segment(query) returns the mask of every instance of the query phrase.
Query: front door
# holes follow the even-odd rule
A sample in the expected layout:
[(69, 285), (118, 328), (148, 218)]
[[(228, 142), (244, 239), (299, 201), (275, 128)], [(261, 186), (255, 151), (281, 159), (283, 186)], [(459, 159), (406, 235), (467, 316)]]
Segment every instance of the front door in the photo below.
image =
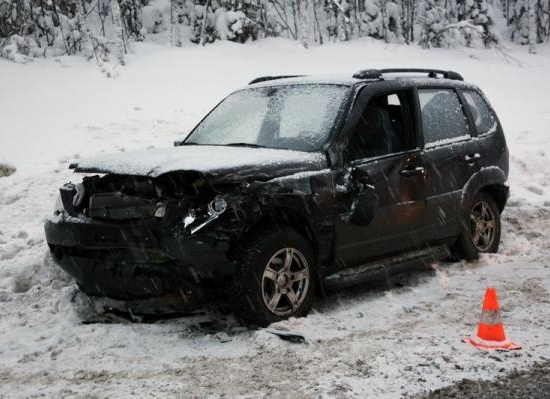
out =
[[(361, 93), (352, 112), (361, 112), (361, 117), (355, 129), (350, 133), (348, 149), (349, 159), (348, 166), (353, 174), (367, 177), (365, 183), (373, 186), (378, 200), (372, 222), (366, 226), (358, 226), (338, 217), (335, 221), (336, 235), (335, 255), (337, 264), (342, 268), (357, 265), (375, 257), (400, 252), (418, 244), (417, 229), (423, 226), (426, 211), (425, 200), (425, 170), (422, 160), (421, 151), (417, 148), (414, 125), (414, 91), (404, 90), (373, 94)], [(361, 102), (361, 94), (369, 97)]]

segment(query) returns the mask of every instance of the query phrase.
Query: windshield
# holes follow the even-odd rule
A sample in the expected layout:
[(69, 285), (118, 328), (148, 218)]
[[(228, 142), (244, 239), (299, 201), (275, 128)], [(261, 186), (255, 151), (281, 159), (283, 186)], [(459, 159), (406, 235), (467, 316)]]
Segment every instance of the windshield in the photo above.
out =
[(233, 93), (222, 102), (195, 128), (183, 144), (257, 146), (273, 148), (280, 148), (304, 151), (318, 150), (327, 140), (348, 90), (348, 86), (332, 85), (293, 85), (247, 89)]

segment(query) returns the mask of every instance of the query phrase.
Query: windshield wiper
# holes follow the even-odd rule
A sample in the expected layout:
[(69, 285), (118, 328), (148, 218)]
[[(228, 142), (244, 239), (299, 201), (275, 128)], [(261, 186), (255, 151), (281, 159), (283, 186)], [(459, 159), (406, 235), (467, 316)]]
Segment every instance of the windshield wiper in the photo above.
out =
[(242, 142), (239, 142), (235, 143), (228, 143), (223, 145), (230, 146), (244, 147), (259, 148), (270, 148), (268, 147), (256, 144)]

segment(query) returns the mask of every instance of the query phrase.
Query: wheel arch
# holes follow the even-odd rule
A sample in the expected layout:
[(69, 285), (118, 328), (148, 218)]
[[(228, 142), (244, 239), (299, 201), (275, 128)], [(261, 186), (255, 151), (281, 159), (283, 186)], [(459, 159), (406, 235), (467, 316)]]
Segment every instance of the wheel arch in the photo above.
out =
[(320, 243), (322, 234), (316, 230), (310, 220), (306, 217), (307, 213), (302, 213), (297, 210), (279, 206), (279, 207), (272, 206), (269, 209), (262, 213), (262, 217), (258, 219), (255, 223), (248, 228), (231, 250), (231, 254), (238, 253), (238, 248), (242, 241), (248, 239), (248, 237), (256, 237), (261, 231), (271, 228), (275, 226), (280, 229), (291, 228), (298, 232), (311, 246), (311, 250), (314, 257), (314, 263), (311, 267), (315, 275), (315, 281), (321, 295), (325, 296), (325, 291), (323, 282), (322, 265), (324, 261)]
[(499, 208), (499, 211), (502, 212), (509, 196), (509, 187), (507, 181), (507, 176), (505, 172), (498, 167), (489, 167), (481, 170), (473, 175), (468, 181), (464, 187), (461, 202), (461, 208), (462, 212), (467, 212), (477, 194), (481, 192), (486, 192), (494, 198)]
[(506, 204), (509, 194), (509, 189), (507, 185), (501, 184), (491, 184), (489, 185), (483, 186), (479, 192), (487, 192), (490, 196), (494, 198), (498, 206), (500, 212), (502, 213)]
[[(283, 320), (289, 317), (305, 317), (311, 308), (318, 287), (313, 265), (313, 254), (306, 238), (296, 230), (288, 225), (261, 223), (248, 233), (254, 235), (245, 237), (251, 242), (244, 242), (238, 247), (236, 255), (241, 256), (236, 264), (236, 271), (228, 282), (231, 292), (229, 300), (237, 319), (247, 325), (263, 327), (277, 321)], [(271, 289), (265, 290), (264, 281), (266, 268), (272, 263), (273, 256), (282, 252), (284, 257), (295, 256), (292, 252), (284, 251), (289, 247), (296, 248), (305, 255), (310, 274), (297, 279), (290, 276), (297, 271), (284, 270), (283, 263), (279, 262), (272, 265), (280, 265), (279, 272), (273, 278), (273, 274), (278, 272), (272, 268), (271, 275), (267, 278), (275, 282), (275, 286), (271, 285)], [(287, 297), (286, 301), (292, 301), (288, 290), (294, 291), (294, 301), (289, 309), (287, 303), (283, 313), (277, 313), (273, 306), (277, 308), (282, 297)], [(308, 288), (300, 291), (301, 300), (298, 300), (298, 292), (291, 286), (303, 279), (309, 279)], [(266, 300), (266, 293), (270, 299)], [(274, 290), (279, 292), (274, 295)]]

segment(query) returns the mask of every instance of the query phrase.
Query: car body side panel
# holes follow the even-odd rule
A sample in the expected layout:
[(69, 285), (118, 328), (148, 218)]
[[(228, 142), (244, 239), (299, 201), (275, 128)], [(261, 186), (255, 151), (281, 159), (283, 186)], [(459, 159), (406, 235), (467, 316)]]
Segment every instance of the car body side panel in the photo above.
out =
[[(487, 132), (473, 132), (480, 156), (478, 163), (480, 168), (470, 175), (468, 182), (464, 185), (463, 192), (463, 196), (461, 200), (461, 206), (462, 210), (467, 209), (476, 193), (489, 187), (493, 189), (492, 194), (497, 196), (496, 199), (502, 210), (506, 203), (509, 193), (507, 181), (509, 170), (509, 154), (502, 126), (495, 111), (482, 91), (477, 86), (471, 89), (475, 91), (483, 98), (492, 115), (495, 122), (493, 127)], [(475, 129), (475, 125), (471, 114), (469, 115), (470, 123)]]
[(401, 170), (409, 168), (409, 164), (415, 164), (418, 151), (395, 154), (375, 159), (366, 160), (355, 167), (364, 171), (369, 177), (378, 199), (378, 204), (375, 210), (374, 219), (368, 226), (358, 226), (343, 219), (335, 219), (336, 239), (336, 261), (343, 267), (360, 264), (370, 258), (392, 253), (413, 247), (417, 244), (416, 230), (422, 226), (425, 217), (424, 176), (420, 174), (415, 176), (405, 177), (401, 175)]
[(480, 170), (480, 164), (473, 157), (471, 162), (466, 161), (466, 157), (479, 153), (479, 145), (476, 140), (469, 139), (450, 145), (445, 145), (424, 150), (422, 155), (426, 170), (426, 197), (428, 213), (421, 238), (428, 241), (455, 236), (460, 233), (460, 226), (457, 221), (463, 189), (470, 176)]
[[(248, 189), (248, 193), (260, 203), (260, 216), (255, 223), (260, 223), (266, 219), (280, 223), (285, 223), (293, 226), (312, 242), (321, 269), (330, 268), (332, 263), (334, 247), (334, 218), (347, 215), (351, 207), (352, 197), (348, 191), (346, 177), (343, 170), (337, 170), (323, 169), (323, 170), (310, 173), (300, 173), (281, 178), (277, 178), (266, 182), (253, 182)], [(253, 230), (255, 225), (250, 225), (248, 231)]]

